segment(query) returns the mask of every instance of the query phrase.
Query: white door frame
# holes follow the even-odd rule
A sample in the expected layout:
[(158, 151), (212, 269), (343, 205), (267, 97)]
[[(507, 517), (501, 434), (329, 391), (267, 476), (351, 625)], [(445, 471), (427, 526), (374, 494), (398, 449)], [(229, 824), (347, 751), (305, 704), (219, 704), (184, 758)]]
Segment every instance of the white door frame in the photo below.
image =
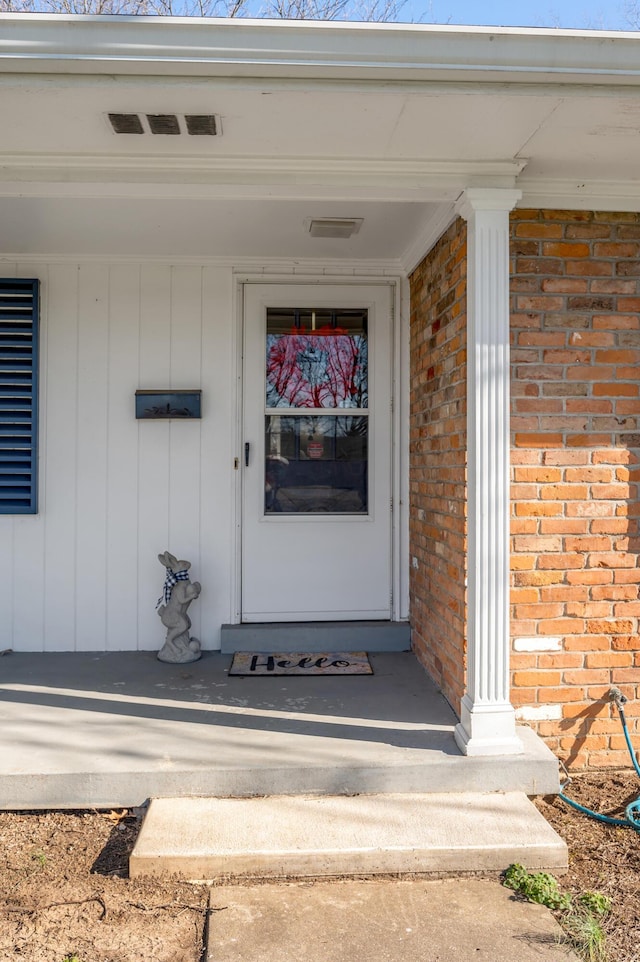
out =
[(408, 559), (409, 485), (409, 377), (409, 322), (408, 281), (397, 275), (374, 275), (296, 274), (284, 272), (276, 275), (237, 272), (234, 291), (236, 334), (233, 379), (235, 383), (235, 416), (230, 427), (232, 434), (232, 448), (235, 452), (233, 468), (235, 477), (234, 500), (230, 518), (233, 530), (232, 624), (241, 623), (242, 556), (242, 465), (243, 437), (243, 352), (244, 325), (244, 287), (251, 284), (323, 285), (387, 286), (390, 290), (393, 351), (392, 368), (391, 474), (392, 502), (391, 561), (392, 621), (408, 620), (409, 613), (409, 563)]

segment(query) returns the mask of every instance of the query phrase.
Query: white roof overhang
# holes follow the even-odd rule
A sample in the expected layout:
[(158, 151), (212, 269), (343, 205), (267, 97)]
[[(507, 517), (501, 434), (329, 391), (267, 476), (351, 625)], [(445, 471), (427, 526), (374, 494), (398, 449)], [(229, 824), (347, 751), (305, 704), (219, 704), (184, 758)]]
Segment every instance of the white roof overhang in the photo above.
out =
[(19, 72), (106, 73), (175, 76), (228, 76), (370, 80), (381, 82), (403, 80), (461, 82), (640, 83), (637, 33), (397, 24), (303, 21), (97, 16), (1, 15), (0, 58)]
[[(519, 188), (523, 205), (640, 210), (640, 34), (310, 22), (54, 16), (0, 14), (0, 213), (12, 252), (108, 252), (260, 255), (263, 250), (282, 257), (345, 257), (412, 261), (446, 224), (458, 195), (468, 186)], [(220, 138), (115, 135), (107, 122), (108, 112), (217, 114), (223, 126)], [(362, 231), (349, 241), (311, 240), (300, 227), (308, 216), (365, 217)]]

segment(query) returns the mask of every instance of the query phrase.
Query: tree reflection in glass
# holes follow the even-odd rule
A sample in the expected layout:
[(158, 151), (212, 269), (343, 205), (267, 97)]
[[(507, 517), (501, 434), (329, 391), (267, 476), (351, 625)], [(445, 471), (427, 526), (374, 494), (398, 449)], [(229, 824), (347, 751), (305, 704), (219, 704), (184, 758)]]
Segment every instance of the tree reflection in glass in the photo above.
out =
[(317, 311), (275, 310), (268, 311), (266, 354), (266, 407), (323, 408), (368, 408), (367, 364), (368, 360), (367, 325), (367, 311)]
[[(266, 409), (289, 409), (289, 414), (267, 414), (265, 420), (265, 513), (308, 513), (366, 514), (368, 510), (368, 349), (366, 310), (324, 310), (270, 309), (267, 314), (266, 367)], [(294, 414), (291, 409), (303, 409), (305, 413)]]

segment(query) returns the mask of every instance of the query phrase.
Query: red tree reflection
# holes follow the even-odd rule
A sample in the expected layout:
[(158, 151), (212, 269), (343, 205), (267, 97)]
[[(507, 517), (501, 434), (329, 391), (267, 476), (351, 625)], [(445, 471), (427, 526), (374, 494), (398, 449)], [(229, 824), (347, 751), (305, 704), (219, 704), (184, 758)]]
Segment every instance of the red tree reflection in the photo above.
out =
[(367, 406), (366, 351), (366, 340), (362, 335), (353, 336), (334, 329), (321, 330), (312, 333), (298, 332), (281, 335), (269, 335), (267, 339), (267, 403), (269, 407), (321, 408), (358, 408)]

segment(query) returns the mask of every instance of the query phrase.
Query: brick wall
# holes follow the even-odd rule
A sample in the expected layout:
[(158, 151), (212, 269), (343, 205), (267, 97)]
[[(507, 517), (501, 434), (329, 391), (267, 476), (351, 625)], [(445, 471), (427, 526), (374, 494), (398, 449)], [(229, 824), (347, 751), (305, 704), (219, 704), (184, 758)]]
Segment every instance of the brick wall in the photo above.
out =
[(513, 701), (520, 717), (536, 728), (571, 766), (629, 765), (619, 724), (606, 699), (609, 686), (618, 684), (631, 700), (628, 711), (631, 733), (640, 731), (637, 701), (640, 694), (638, 489), (640, 441), (640, 214), (518, 210), (512, 216), (512, 421), (513, 443), (512, 563)]
[(410, 501), (411, 607), (412, 635), (415, 652), (456, 710), (464, 692), (466, 543), (465, 538), (466, 490), (465, 480), (466, 440), (466, 223), (457, 219), (411, 277), (411, 347)]

